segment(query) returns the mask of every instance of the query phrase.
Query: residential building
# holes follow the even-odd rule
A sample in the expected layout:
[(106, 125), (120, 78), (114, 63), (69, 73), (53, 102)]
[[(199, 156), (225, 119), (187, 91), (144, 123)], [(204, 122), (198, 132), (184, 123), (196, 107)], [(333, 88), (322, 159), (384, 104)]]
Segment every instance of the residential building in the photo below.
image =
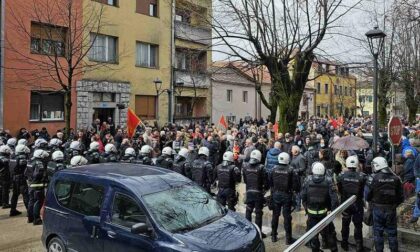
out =
[(212, 41), (211, 24), (212, 4), (212, 0), (175, 0), (174, 35), (174, 63), (173, 61), (174, 89), (173, 95), (174, 101), (174, 121), (179, 123), (186, 122), (193, 120), (209, 120), (211, 115), (211, 84), (209, 68), (212, 62), (212, 56), (211, 49)]
[(313, 63), (307, 86), (315, 87), (314, 88), (316, 92), (315, 99), (315, 112), (316, 116), (334, 116), (332, 117), (356, 115), (356, 86), (357, 78), (350, 74), (348, 67), (342, 64), (324, 59), (319, 59)]
[[(34, 2), (26, 0), (16, 0), (10, 1), (0, 0), (1, 49), (0, 56), (0, 128), (9, 129), (11, 134), (16, 135), (21, 127), (29, 130), (40, 129), (45, 127), (52, 133), (65, 127), (64, 114), (64, 97), (63, 88), (58, 82), (54, 69), (64, 70), (61, 77), (65, 78), (66, 55), (71, 58), (68, 53), (69, 46), (65, 38), (73, 34), (68, 29), (68, 23), (57, 15), (61, 8), (51, 8), (43, 18), (44, 22), (40, 22), (39, 14), (44, 10), (40, 9), (34, 10)], [(75, 105), (71, 111), (71, 126), (75, 127)], [(78, 3), (73, 3), (72, 10), (81, 13), (82, 6)], [(71, 103), (76, 104), (75, 90), (73, 88)], [(39, 6), (47, 6), (47, 0), (38, 1)], [(81, 76), (75, 75), (72, 83), (73, 87)], [(62, 68), (55, 68), (53, 64), (63, 66)]]
[[(106, 20), (97, 34), (91, 33), (86, 35), (91, 37), (92, 47), (87, 56), (87, 64), (100, 62), (101, 66), (84, 74), (83, 79), (77, 83), (77, 127), (88, 127), (94, 119), (98, 118), (102, 121), (110, 117), (118, 124), (124, 125), (126, 120), (127, 108), (131, 108), (144, 121), (157, 121), (161, 123), (169, 121), (170, 113), (169, 104), (171, 81), (171, 48), (172, 34), (171, 30), (172, 16), (172, 7), (170, 1), (146, 0), (127, 1), (91, 0), (84, 0), (86, 5), (90, 3), (103, 9), (103, 20)], [(84, 15), (88, 17), (90, 9), (84, 8)]]

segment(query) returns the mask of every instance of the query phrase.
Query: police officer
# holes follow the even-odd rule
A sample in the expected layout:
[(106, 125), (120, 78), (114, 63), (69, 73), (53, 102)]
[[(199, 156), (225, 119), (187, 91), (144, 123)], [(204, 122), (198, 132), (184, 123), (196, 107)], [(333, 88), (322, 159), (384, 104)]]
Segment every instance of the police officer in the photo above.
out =
[(3, 209), (10, 208), (9, 199), (9, 194), (11, 182), (11, 178), (9, 162), (10, 162), (10, 157), (13, 151), (12, 150), (8, 145), (4, 145), (0, 146), (0, 178), (1, 192), (1, 196), (2, 202), (0, 202), (2, 206)]
[(152, 151), (153, 151), (152, 147), (148, 145), (145, 145), (141, 147), (138, 159), (139, 159), (140, 163), (146, 165), (153, 165), (152, 156)]
[(190, 164), (187, 159), (188, 157), (188, 149), (184, 148), (181, 148), (178, 153), (174, 160), (173, 167), (173, 171), (177, 172), (177, 173), (181, 174), (186, 177), (191, 178), (191, 168)]
[(11, 138), (7, 140), (7, 146), (9, 146), (12, 151), (11, 157), (13, 154), (14, 156), (15, 148), (17, 143), (17, 139), (15, 138)]
[(81, 154), (82, 149), (81, 148), (81, 143), (78, 141), (72, 141), (69, 146), (69, 147), (66, 151), (66, 163), (69, 164), (70, 164), (70, 161), (72, 158), (73, 157)]
[(218, 189), (217, 200), (225, 207), (227, 203), (229, 210), (235, 211), (235, 205), (237, 204), (238, 198), (236, 191), (236, 184), (241, 181), (241, 173), (239, 169), (235, 166), (234, 161), (233, 152), (228, 151), (223, 154), (223, 162), (216, 167), (216, 177), (218, 180)]
[(49, 143), (49, 147), (52, 154), (53, 153), (58, 150), (61, 151), (62, 141), (60, 139), (56, 138), (52, 138)]
[(172, 156), (172, 148), (170, 147), (164, 147), (162, 151), (162, 155), (157, 158), (156, 161), (156, 166), (157, 166), (171, 170), (173, 169), (173, 160), (171, 156)]
[[(325, 168), (323, 164), (319, 162), (315, 162), (312, 166), (312, 175), (308, 176), (305, 182), (301, 193), (302, 195), (302, 200), (305, 210), (308, 215), (307, 226), (307, 230), (309, 230), (313, 227), (325, 217), (327, 216), (328, 210), (334, 210), (338, 205), (338, 198), (334, 184), (331, 178), (325, 175)], [(322, 232), (328, 241), (331, 251), (338, 251), (335, 237), (332, 226), (328, 225)], [(317, 252), (320, 251), (320, 243), (317, 234), (310, 242), (311, 247), (313, 252)]]
[(40, 149), (34, 151), (33, 157), (31, 163), (27, 167), (24, 174), (27, 177), (29, 189), (28, 216), (28, 223), (33, 223), (33, 225), (41, 225), (42, 221), (40, 217), (40, 213), (41, 207), (45, 197), (45, 193), (44, 191), (47, 185), (48, 179), (47, 175), (47, 171), (45, 163), (49, 155), (47, 151)]
[(45, 139), (41, 138), (38, 138), (34, 143), (33, 147), (35, 150), (40, 149), (47, 151), (48, 149), (48, 143)]
[[(268, 188), (268, 178), (263, 165), (260, 163), (262, 155), (259, 150), (253, 150), (250, 155), (250, 160), (244, 163), (242, 168), (243, 172), (243, 178), (246, 185), (246, 218), (250, 221), (252, 221), (252, 214), (254, 210), (256, 215), (255, 222), (261, 231), (262, 229), (262, 221), (264, 200), (264, 196), (265, 192)], [(263, 239), (267, 236), (262, 233)]]
[(278, 155), (278, 164), (273, 167), (272, 173), (269, 174), (269, 180), (271, 191), (272, 200), (273, 206), (273, 212), (271, 226), (272, 224), (272, 242), (278, 242), (277, 233), (279, 218), (281, 211), (283, 211), (284, 225), (286, 236), (286, 245), (292, 244), (295, 240), (292, 236), (292, 227), (291, 223), (292, 219), (291, 212), (291, 208), (293, 203), (292, 199), (293, 191), (298, 192), (300, 191), (298, 187), (300, 185), (294, 185), (294, 181), (293, 177), (295, 173), (294, 172), (293, 168), (289, 166), (290, 162), (290, 157), (288, 153), (283, 152)]
[(398, 251), (397, 230), (397, 220), (396, 209), (398, 205), (402, 203), (404, 199), (401, 180), (391, 171), (385, 158), (381, 157), (377, 157), (372, 160), (372, 167), (374, 173), (368, 181), (366, 199), (371, 204), (373, 217), (373, 230), (374, 234), (375, 250), (380, 252), (384, 250), (384, 231), (387, 233), (390, 251), (394, 252)]
[(206, 147), (201, 147), (199, 150), (197, 159), (193, 161), (191, 170), (192, 174), (192, 180), (196, 183), (202, 187), (209, 193), (211, 192), (211, 185), (213, 182), (214, 175), (213, 174), (213, 166), (209, 160), (208, 161), (209, 155), (209, 149)]
[(48, 162), (47, 169), (48, 177), (49, 181), (56, 172), (67, 168), (66, 164), (64, 162), (64, 154), (62, 151), (58, 150), (57, 150), (52, 153), (52, 160)]
[(105, 151), (101, 157), (100, 158), (100, 162), (103, 163), (114, 162), (118, 162), (118, 151), (115, 146), (115, 145), (111, 143), (107, 143), (105, 147)]
[(72, 168), (85, 165), (88, 164), (88, 160), (82, 156), (81, 155), (77, 155), (75, 156), (71, 159), (70, 164)]
[(23, 145), (17, 145), (15, 149), (16, 164), (13, 170), (12, 181), (12, 189), (13, 191), (11, 201), (11, 207), (10, 216), (16, 216), (22, 213), (16, 209), (19, 195), (21, 194), (22, 196), (25, 207), (28, 209), (28, 200), (29, 202), (28, 187), (25, 178), (24, 173), (28, 163), (28, 158), (30, 150), (27, 146)]
[(121, 159), (121, 162), (126, 163), (135, 163), (137, 162), (137, 158), (136, 153), (134, 148), (130, 147), (129, 147), (124, 150), (124, 155)]
[(363, 235), (362, 235), (364, 207), (363, 196), (364, 189), (366, 181), (366, 175), (361, 172), (357, 172), (356, 170), (359, 166), (358, 156), (354, 155), (347, 158), (346, 161), (346, 166), (349, 170), (340, 174), (337, 181), (338, 192), (340, 193), (341, 197), (341, 203), (343, 203), (349, 198), (354, 195), (356, 195), (357, 199), (355, 203), (345, 210), (342, 214), (342, 238), (341, 247), (346, 251), (348, 251), (348, 246), (349, 230), (350, 222), (353, 221), (354, 227), (354, 236), (356, 243), (356, 251), (360, 252), (364, 250), (363, 245)]
[(17, 143), (17, 145), (22, 145), (27, 146), (28, 142), (26, 139), (19, 139)]
[(85, 155), (87, 159), (89, 164), (95, 164), (100, 163), (100, 156), (101, 156), (99, 152), (99, 146), (100, 146), (98, 142), (96, 141), (92, 141), (89, 146), (89, 150), (85, 153)]

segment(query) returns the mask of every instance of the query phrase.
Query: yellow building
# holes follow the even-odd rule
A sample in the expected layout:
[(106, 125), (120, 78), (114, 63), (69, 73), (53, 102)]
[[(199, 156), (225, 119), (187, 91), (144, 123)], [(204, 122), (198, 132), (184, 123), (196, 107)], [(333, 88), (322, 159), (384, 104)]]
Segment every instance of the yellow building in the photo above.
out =
[(319, 61), (313, 63), (310, 76), (311, 81), (308, 82), (307, 86), (313, 87), (316, 91), (315, 100), (315, 114), (318, 116), (330, 116), (337, 117), (342, 115), (348, 117), (346, 116), (356, 115), (356, 82), (357, 82), (356, 78), (349, 73), (349, 68), (345, 66), (332, 62), (319, 60)]
[(211, 46), (211, 30), (201, 18), (211, 15), (211, 1), (187, 1), (145, 0), (128, 1), (116, 0), (84, 0), (84, 23), (88, 24), (93, 11), (103, 10), (101, 28), (96, 32), (88, 29), (85, 36), (89, 37), (92, 44), (86, 60), (87, 65), (98, 64), (93, 70), (84, 73), (82, 80), (77, 83), (77, 127), (87, 127), (96, 119), (103, 121), (111, 117), (117, 125), (124, 125), (126, 120), (127, 108), (131, 108), (144, 121), (152, 122), (157, 121), (162, 124), (180, 117), (205, 117), (209, 115), (205, 109), (210, 109), (209, 88), (209, 83), (207, 75), (207, 66), (211, 60), (211, 53), (206, 52)]
[(173, 94), (174, 96), (174, 121), (179, 123), (193, 120), (210, 119), (211, 111), (211, 92), (210, 85), (211, 81), (208, 70), (211, 66), (212, 62), (211, 46), (212, 42), (211, 24), (210, 23), (212, 11), (212, 0), (175, 0), (174, 34), (175, 38), (174, 59), (174, 82), (175, 86)]

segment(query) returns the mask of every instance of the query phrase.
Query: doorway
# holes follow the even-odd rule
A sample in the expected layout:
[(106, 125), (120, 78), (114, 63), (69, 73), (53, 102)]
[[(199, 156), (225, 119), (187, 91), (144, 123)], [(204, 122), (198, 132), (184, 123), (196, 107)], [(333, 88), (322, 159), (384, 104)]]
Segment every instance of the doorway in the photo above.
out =
[(96, 119), (100, 119), (101, 123), (105, 121), (107, 121), (108, 117), (111, 117), (113, 122), (115, 120), (114, 115), (115, 109), (113, 108), (94, 108), (94, 111), (92, 121), (95, 121)]

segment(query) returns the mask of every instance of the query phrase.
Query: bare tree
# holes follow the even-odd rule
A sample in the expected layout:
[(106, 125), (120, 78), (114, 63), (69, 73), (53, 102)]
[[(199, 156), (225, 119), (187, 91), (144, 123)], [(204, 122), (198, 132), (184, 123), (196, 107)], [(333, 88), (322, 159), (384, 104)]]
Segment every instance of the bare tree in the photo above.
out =
[[(61, 0), (48, 0), (40, 1), (33, 0), (29, 1), (20, 1), (11, 5), (7, 5), (7, 12), (11, 14), (12, 27), (21, 41), (30, 41), (31, 54), (27, 52), (30, 49), (6, 38), (5, 49), (13, 53), (12, 61), (20, 63), (20, 67), (12, 69), (19, 78), (18, 82), (23, 82), (29, 86), (40, 87), (39, 83), (44, 82), (53, 83), (47, 87), (52, 91), (62, 92), (64, 96), (64, 115), (67, 135), (71, 126), (72, 92), (75, 88), (75, 82), (78, 77), (87, 72), (105, 66), (102, 62), (87, 61), (87, 55), (92, 47), (97, 35), (104, 26), (103, 17), (104, 12), (101, 4), (90, 2), (83, 5), (83, 1)], [(27, 20), (32, 20), (29, 26)], [(47, 88), (43, 85), (42, 89)]]
[(270, 75), (272, 84), (272, 90), (270, 94), (270, 100), (266, 98), (259, 88), (257, 90), (264, 105), (272, 111), (270, 120), (275, 122), (276, 114), (272, 112), (278, 109), (280, 132), (294, 132), (298, 118), (299, 106), (315, 55), (314, 51), (321, 43), (330, 28), (356, 5), (346, 4), (344, 0), (279, 0), (221, 0), (215, 8), (215, 14), (213, 20), (213, 28), (216, 40), (222, 43), (228, 56), (241, 60), (247, 63), (266, 67)]

